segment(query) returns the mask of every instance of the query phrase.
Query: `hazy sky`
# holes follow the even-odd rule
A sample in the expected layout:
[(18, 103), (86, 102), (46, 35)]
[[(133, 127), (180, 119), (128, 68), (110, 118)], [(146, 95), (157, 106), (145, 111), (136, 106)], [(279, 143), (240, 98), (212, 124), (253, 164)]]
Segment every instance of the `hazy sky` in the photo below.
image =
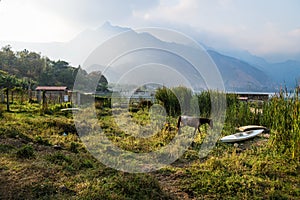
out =
[(62, 42), (71, 40), (79, 33), (88, 28), (96, 28), (102, 25), (106, 21), (110, 21), (113, 25), (117, 25), (135, 28), (151, 26), (157, 26), (171, 28), (184, 32), (210, 46), (217, 48), (227, 48), (225, 47), (244, 49), (258, 55), (285, 55), (300, 56), (300, 0), (0, 0), (0, 41), (7, 41), (46, 42), (57, 41)]

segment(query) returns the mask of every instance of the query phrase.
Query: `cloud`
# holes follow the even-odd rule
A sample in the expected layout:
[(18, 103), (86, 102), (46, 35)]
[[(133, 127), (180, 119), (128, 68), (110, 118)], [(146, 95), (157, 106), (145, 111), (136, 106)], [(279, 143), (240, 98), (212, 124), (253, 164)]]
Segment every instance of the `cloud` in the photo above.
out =
[(299, 38), (300, 36), (300, 28), (296, 28), (298, 29), (295, 29), (289, 32), (288, 34), (290, 35), (288, 36), (295, 37)]
[(42, 0), (44, 1), (36, 0), (32, 0), (37, 4), (44, 9), (50, 10), (57, 15), (61, 16), (71, 22), (81, 24), (85, 26), (99, 26), (105, 21), (111, 21), (118, 22), (131, 16), (133, 10), (142, 10), (152, 8), (158, 4), (158, 0), (153, 0), (149, 1), (145, 0), (121, 0), (123, 1), (115, 0), (59, 0)]
[(6, 39), (32, 41), (67, 41), (73, 38), (80, 32), (87, 28), (96, 28), (102, 25), (106, 21), (112, 22), (112, 24), (136, 28), (148, 26), (154, 26), (172, 28), (185, 33), (206, 44), (215, 48), (235, 48), (244, 49), (257, 54), (266, 54), (276, 52), (300, 52), (299, 47), (299, 31), (300, 5), (297, 0), (287, 0), (287, 2), (270, 0), (260, 1), (261, 0), (245, 1), (221, 0), (130, 0), (47, 0), (5, 0), (0, 2), (0, 18), (1, 30), (7, 30), (0, 32), (1, 40)]
[[(297, 17), (300, 18), (300, 15), (296, 8), (299, 7), (297, 1), (289, 0), (290, 4), (277, 1), (273, 1), (267, 0), (263, 2), (257, 1), (246, 2), (227, 0), (213, 0), (209, 1), (193, 0), (180, 0), (172, 4), (165, 0), (161, 0), (157, 7), (146, 10), (134, 12), (133, 17), (137, 20), (141, 20), (145, 23), (154, 24), (159, 22), (160, 26), (169, 24), (176, 25), (175, 27), (188, 27), (198, 33), (192, 33), (198, 40), (203, 42), (207, 45), (216, 48), (226, 49), (226, 48), (247, 50), (258, 55), (266, 55), (274, 53), (300, 53), (299, 36), (300, 31), (293, 26), (298, 25)], [(184, 28), (182, 31), (185, 32)]]
[(133, 10), (139, 10), (150, 9), (158, 4), (158, 0), (152, 0), (150, 1), (144, 0), (73, 0), (5, 0), (0, 2), (0, 18), (1, 30), (7, 30), (0, 32), (0, 36), (1, 40), (43, 41), (67, 41), (75, 37), (80, 32), (88, 28), (95, 28), (101, 26), (106, 21), (110, 21), (116, 24), (122, 24), (121, 22), (129, 18), (132, 14)]
[[(171, 4), (166, 2), (166, 0), (161, 0), (159, 5), (153, 9), (148, 9), (148, 11), (137, 11), (134, 13), (134, 17), (154, 22), (157, 21), (163, 21), (166, 23), (174, 23), (187, 24), (194, 27), (202, 28), (216, 26), (220, 25), (222, 21), (226, 20), (226, 17), (219, 17), (232, 9), (231, 4), (229, 0), (213, 0), (209, 1), (189, 0), (180, 0), (175, 3)], [(217, 16), (214, 12), (218, 12)]]
[(1, 1), (0, 6), (0, 21), (1, 27), (0, 36), (1, 40), (22, 41), (33, 41), (38, 42), (45, 41), (52, 41), (56, 38), (60, 38), (64, 35), (70, 34), (70, 29), (65, 26), (62, 19), (58, 16), (45, 10), (38, 9), (35, 4), (28, 0), (9, 0)]

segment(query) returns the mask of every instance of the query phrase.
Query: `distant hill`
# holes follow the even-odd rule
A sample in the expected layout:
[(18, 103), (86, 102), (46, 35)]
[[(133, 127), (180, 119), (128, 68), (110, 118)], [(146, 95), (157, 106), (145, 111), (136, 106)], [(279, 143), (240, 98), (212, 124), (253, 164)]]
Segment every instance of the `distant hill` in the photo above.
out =
[(278, 63), (270, 64), (263, 67), (263, 70), (267, 73), (275, 80), (277, 84), (283, 87), (287, 87), (287, 88), (291, 89), (295, 88), (298, 85), (300, 85), (300, 61), (289, 60), (284, 62)]
[[(216, 50), (209, 49), (208, 52), (218, 67), (224, 80), (226, 90), (243, 91), (273, 91), (278, 89), (280, 85), (286, 84), (288, 87), (292, 87), (296, 84), (296, 80), (299, 79), (300, 69), (300, 63), (296, 61), (288, 61), (280, 63), (269, 63), (262, 58), (252, 55), (248, 52), (227, 52), (221, 53)], [(174, 48), (182, 48), (183, 51), (191, 51), (190, 46), (179, 44), (173, 44), (160, 40), (152, 35), (148, 34), (134, 32), (133, 29), (116, 26), (114, 26), (107, 22), (97, 29), (91, 30), (85, 30), (73, 39), (65, 43), (30, 43), (8, 42), (0, 42), (0, 45), (11, 44), (14, 49), (28, 49), (31, 51), (39, 52), (53, 60), (58, 59), (65, 60), (72, 66), (77, 66), (81, 65), (83, 69), (87, 68), (83, 64), (91, 53), (100, 45), (105, 41), (113, 36), (122, 32), (129, 31), (132, 33), (131, 37), (128, 42), (133, 42), (137, 39), (146, 43), (155, 43), (168, 46), (173, 45)], [(172, 65), (180, 71), (179, 59), (167, 60), (166, 56), (155, 55), (156, 61)], [(108, 73), (111, 78), (109, 81), (115, 81), (116, 77), (122, 75), (122, 70), (116, 71), (111, 69)], [(193, 79), (195, 74), (191, 71), (190, 75)], [(140, 54), (141, 58), (146, 55)]]
[[(265, 72), (246, 62), (232, 57), (223, 55), (215, 51), (209, 50), (207, 51), (217, 66), (223, 78), (226, 90), (231, 91), (272, 91), (276, 86), (272, 80)], [(196, 88), (205, 88), (205, 84), (203, 78), (199, 76), (195, 77), (195, 72), (189, 69), (189, 65), (183, 61), (180, 57), (172, 56), (159, 51), (155, 52), (145, 51), (146, 52), (139, 51), (132, 55), (128, 55), (125, 62), (114, 64), (119, 66), (111, 70), (108, 70), (108, 80), (114, 82), (116, 81), (133, 66), (140, 64), (150, 63), (152, 62), (164, 65), (171, 66), (180, 73), (187, 74), (189, 77), (191, 82), (199, 82), (200, 85), (197, 85)], [(146, 46), (158, 46), (165, 47), (168, 49), (175, 49), (181, 52), (185, 52), (196, 57), (199, 56), (195, 52), (192, 46), (184, 45), (185, 44), (170, 43), (159, 39), (148, 33), (137, 33), (131, 30), (131, 31), (127, 33), (126, 39), (116, 39), (110, 47), (117, 49), (119, 44), (125, 45), (128, 43), (140, 43)], [(106, 63), (97, 63), (103, 65)], [(168, 74), (162, 76), (168, 77)], [(103, 52), (104, 55), (107, 52)]]
[(269, 76), (271, 78), (278, 88), (282, 86), (291, 89), (295, 88), (295, 86), (300, 85), (300, 61), (294, 60), (288, 60), (283, 62), (277, 63), (271, 63), (260, 57), (253, 55), (250, 53), (246, 51), (240, 51), (236, 51), (224, 52), (224, 54), (229, 55), (238, 59), (246, 62), (259, 69)]
[(227, 90), (236, 91), (269, 91), (276, 87), (275, 83), (272, 80), (265, 72), (244, 61), (231, 57), (223, 55), (217, 52), (210, 50), (208, 52), (218, 67), (221, 73)]

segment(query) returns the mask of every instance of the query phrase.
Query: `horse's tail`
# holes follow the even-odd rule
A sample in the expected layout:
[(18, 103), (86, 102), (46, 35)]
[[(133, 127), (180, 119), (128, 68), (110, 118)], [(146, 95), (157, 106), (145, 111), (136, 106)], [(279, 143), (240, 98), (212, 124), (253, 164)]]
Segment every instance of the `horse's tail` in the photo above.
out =
[(181, 120), (181, 116), (179, 116), (177, 124), (178, 133), (180, 133), (180, 128)]

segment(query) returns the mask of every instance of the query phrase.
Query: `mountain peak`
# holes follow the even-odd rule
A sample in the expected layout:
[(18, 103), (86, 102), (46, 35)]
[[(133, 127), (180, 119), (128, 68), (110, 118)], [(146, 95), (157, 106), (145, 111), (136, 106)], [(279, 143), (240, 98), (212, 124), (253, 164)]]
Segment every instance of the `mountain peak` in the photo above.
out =
[(130, 28), (117, 26), (112, 25), (110, 21), (105, 21), (107, 22), (103, 22), (105, 23), (100, 27), (97, 29), (102, 30), (116, 32), (121, 32), (131, 30)]
[(109, 21), (105, 21), (101, 27), (102, 28), (108, 28), (112, 27), (111, 22)]

